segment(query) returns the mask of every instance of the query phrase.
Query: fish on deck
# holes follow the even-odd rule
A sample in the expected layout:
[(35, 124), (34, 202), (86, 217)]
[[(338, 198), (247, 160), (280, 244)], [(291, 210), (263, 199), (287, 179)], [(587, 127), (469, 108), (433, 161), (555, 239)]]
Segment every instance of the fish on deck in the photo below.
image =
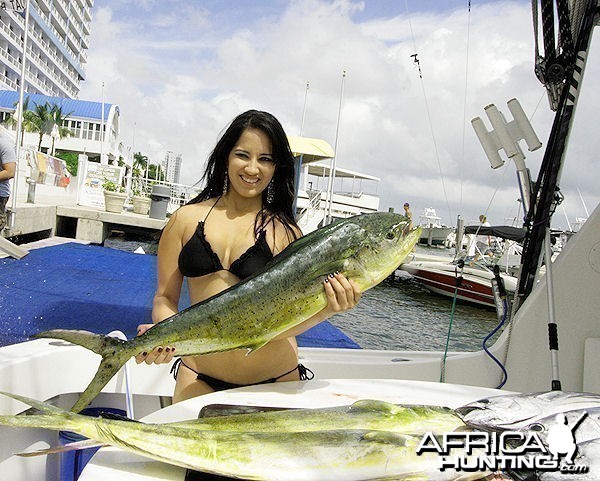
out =
[(156, 460), (200, 471), (254, 480), (320, 481), (383, 479), (449, 481), (457, 479), (478, 479), (483, 473), (475, 473), (472, 478), (450, 470), (440, 471), (440, 458), (433, 453), (415, 454), (422, 437), (416, 434), (431, 431), (439, 433), (462, 426), (462, 422), (449, 409), (426, 406), (399, 406), (379, 401), (363, 400), (348, 407), (281, 411), (217, 417), (205, 420), (162, 424), (152, 424), (84, 416), (21, 396), (5, 394), (35, 408), (37, 412), (25, 415), (0, 416), (0, 424), (18, 427), (31, 427), (73, 431), (100, 442)]
[(476, 401), (455, 409), (466, 423), (472, 426), (500, 430), (519, 430), (546, 418), (561, 413), (578, 410), (585, 410), (600, 409), (600, 394), (558, 391), (550, 391), (546, 392), (514, 394), (496, 396)]

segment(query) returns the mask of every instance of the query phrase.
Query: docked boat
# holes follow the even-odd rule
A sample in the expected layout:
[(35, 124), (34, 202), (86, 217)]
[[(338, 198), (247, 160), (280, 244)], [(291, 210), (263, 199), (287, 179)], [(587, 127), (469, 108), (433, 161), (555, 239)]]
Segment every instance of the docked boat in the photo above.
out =
[[(202, 407), (209, 403), (302, 407), (348, 405), (358, 399), (369, 397), (400, 403), (458, 406), (472, 400), (500, 393), (556, 390), (600, 393), (600, 324), (597, 319), (600, 308), (600, 250), (598, 246), (600, 211), (597, 207), (552, 263), (549, 229), (556, 202), (559, 177), (566, 150), (566, 142), (574, 115), (593, 28), (598, 21), (598, 1), (578, 2), (580, 15), (563, 5), (558, 11), (562, 38), (572, 40), (572, 56), (563, 58), (564, 79), (543, 79), (544, 67), (538, 70), (552, 98), (556, 98), (556, 117), (538, 177), (527, 200), (526, 229), (518, 286), (510, 316), (501, 320), (504, 329), (494, 344), (474, 352), (394, 351), (318, 348), (300, 348), (299, 353), (302, 362), (318, 374), (314, 381), (245, 387), (203, 396), (168, 406), (174, 383), (166, 366), (144, 366), (129, 362), (126, 369), (115, 376), (95, 401), (96, 405), (126, 407), (136, 419), (161, 422), (195, 418)], [(0, 390), (16, 393), (64, 407), (72, 406), (99, 365), (97, 357), (85, 349), (62, 342), (36, 340), (0, 347)], [(56, 432), (39, 429), (11, 429), (0, 426), (0, 470), (5, 478), (17, 481), (58, 479), (61, 466), (57, 456), (17, 457), (13, 453), (47, 448), (58, 443)], [(85, 481), (116, 479), (124, 481), (184, 480), (185, 470), (112, 448), (102, 448), (87, 465), (79, 479)], [(25, 412), (27, 406), (8, 398), (0, 397), (0, 414)], [(540, 277), (539, 261), (546, 256), (546, 273)], [(93, 295), (80, 305), (93, 309)], [(587, 473), (587, 479), (596, 479), (599, 473)], [(554, 9), (546, 8), (543, 15), (554, 15)], [(564, 479), (575, 479), (572, 474), (565, 474)], [(544, 18), (552, 26), (555, 19)], [(62, 309), (79, 307), (59, 305)]]
[(430, 246), (442, 246), (446, 247), (448, 242), (448, 236), (453, 232), (454, 228), (444, 225), (440, 223), (441, 219), (437, 214), (434, 208), (428, 207), (423, 210), (420, 216), (418, 225), (422, 228), (422, 232), (418, 243)]
[[(476, 242), (471, 242), (475, 255), (468, 256), (461, 250), (453, 260), (442, 256), (435, 258), (430, 257), (423, 259), (416, 256), (411, 256), (398, 268), (412, 276), (431, 292), (448, 297), (492, 308), (496, 308), (496, 299), (494, 295), (493, 280), (497, 284), (502, 281), (510, 302), (516, 291), (517, 283), (516, 270), (520, 264), (519, 245), (524, 239), (525, 233), (524, 229), (508, 226), (466, 226), (465, 235), (478, 235), (491, 236), (500, 239), (503, 247), (497, 254), (490, 256), (477, 250)], [(497, 272), (493, 269), (497, 265)]]
[[(430, 291), (434, 293), (491, 308), (495, 308), (496, 304), (492, 287), (492, 282), (495, 278), (494, 272), (484, 263), (479, 260), (468, 266), (457, 261), (447, 262), (415, 262), (403, 263), (399, 268), (411, 275)], [(513, 297), (516, 290), (517, 281), (515, 277), (505, 274), (499, 274), (510, 297)]]

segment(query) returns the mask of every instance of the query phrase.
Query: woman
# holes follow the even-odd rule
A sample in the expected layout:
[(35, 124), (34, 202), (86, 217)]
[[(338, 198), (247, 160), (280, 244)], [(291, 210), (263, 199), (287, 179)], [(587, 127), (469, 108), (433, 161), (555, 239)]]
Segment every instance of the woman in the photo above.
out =
[[(193, 305), (236, 284), (261, 268), (301, 234), (293, 216), (294, 178), (294, 160), (283, 128), (275, 117), (265, 112), (251, 110), (236, 117), (218, 142), (209, 159), (203, 179), (207, 186), (198, 196), (173, 214), (162, 234), (158, 251), (158, 283), (153, 305), (152, 319), (155, 324), (177, 313), (183, 280), (186, 276), (190, 298)], [(327, 307), (307, 321), (283, 334), (249, 355), (245, 349), (181, 358), (174, 366), (176, 385), (173, 398), (175, 402), (218, 390), (244, 385), (301, 379), (306, 369), (299, 364), (295, 336), (334, 314), (354, 307), (361, 297), (356, 284), (335, 272), (323, 284), (329, 301)], [(174, 348), (163, 346), (137, 356), (137, 363), (169, 363), (177, 354)], [(137, 329), (140, 335), (154, 324), (143, 324)]]

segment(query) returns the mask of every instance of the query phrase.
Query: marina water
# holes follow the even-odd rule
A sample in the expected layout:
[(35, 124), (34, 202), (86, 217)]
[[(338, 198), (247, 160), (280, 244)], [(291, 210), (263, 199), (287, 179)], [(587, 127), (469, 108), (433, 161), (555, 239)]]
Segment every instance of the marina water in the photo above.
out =
[[(449, 351), (461, 351), (480, 350), (483, 339), (496, 327), (498, 321), (494, 310), (459, 302), (453, 307), (452, 299), (431, 293), (424, 288), (408, 274), (399, 270), (396, 275), (364, 293), (360, 302), (355, 309), (332, 317), (330, 321), (365, 349), (444, 351), (450, 328), (450, 338), (448, 346)], [(104, 242), (106, 247), (129, 251), (142, 247), (147, 254), (156, 254), (156, 243), (121, 237), (111, 237)], [(453, 256), (454, 250), (417, 246), (417, 253)]]

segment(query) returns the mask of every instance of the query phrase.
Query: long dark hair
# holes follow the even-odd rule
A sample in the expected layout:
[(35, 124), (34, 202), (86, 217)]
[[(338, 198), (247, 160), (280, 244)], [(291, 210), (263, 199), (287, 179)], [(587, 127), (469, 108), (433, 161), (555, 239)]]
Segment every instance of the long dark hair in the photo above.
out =
[(217, 143), (209, 158), (202, 179), (206, 186), (198, 196), (189, 201), (189, 205), (220, 196), (223, 192), (228, 158), (230, 153), (244, 131), (251, 128), (260, 130), (268, 136), (272, 144), (272, 157), (275, 164), (272, 193), (273, 200), (267, 204), (267, 188), (262, 193), (262, 207), (257, 215), (255, 223), (255, 236), (271, 221), (276, 219), (283, 224), (291, 241), (297, 238), (296, 232), (292, 227), (298, 227), (294, 218), (293, 208), (295, 181), (294, 157), (291, 151), (287, 137), (281, 124), (273, 115), (267, 112), (255, 110), (249, 110), (237, 116), (230, 124)]

